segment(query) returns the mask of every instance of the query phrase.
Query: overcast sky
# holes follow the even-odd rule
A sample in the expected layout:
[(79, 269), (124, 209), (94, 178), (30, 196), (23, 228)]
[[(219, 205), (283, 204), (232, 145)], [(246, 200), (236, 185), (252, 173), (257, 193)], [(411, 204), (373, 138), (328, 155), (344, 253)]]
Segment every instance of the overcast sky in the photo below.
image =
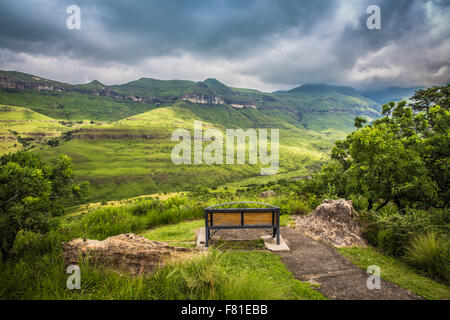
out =
[[(156, 0), (0, 0), (0, 69), (20, 71), (70, 83), (84, 83), (96, 79), (107, 84), (120, 84), (143, 77), (162, 79), (185, 79), (200, 81), (210, 77), (216, 78), (228, 85), (270, 91), (295, 87), (307, 83), (322, 83), (352, 86), (360, 90), (377, 89), (393, 86), (413, 86), (442, 84), (450, 81), (450, 0), (367, 0)], [(81, 30), (69, 30), (66, 26), (67, 6), (77, 4), (81, 9)], [(366, 25), (368, 5), (379, 5), (381, 9), (381, 30), (369, 30)]]

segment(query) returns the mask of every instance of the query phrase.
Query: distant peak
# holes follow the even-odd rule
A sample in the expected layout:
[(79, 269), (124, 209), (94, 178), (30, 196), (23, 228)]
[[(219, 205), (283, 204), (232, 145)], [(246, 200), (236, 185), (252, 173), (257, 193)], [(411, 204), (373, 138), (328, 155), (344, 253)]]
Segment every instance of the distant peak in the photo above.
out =
[(210, 84), (221, 85), (226, 86), (223, 83), (214, 78), (207, 78), (207, 79), (203, 81), (203, 83)]
[(295, 88), (288, 91), (286, 92), (291, 93), (303, 93), (301, 92), (310, 93), (319, 93), (330, 92), (332, 91), (341, 93), (346, 94), (357, 94), (357, 90), (351, 87), (347, 86), (339, 86), (324, 84), (305, 84), (303, 85)]
[(101, 82), (97, 80), (94, 80), (90, 82), (90, 84), (97, 85), (105, 86), (101, 83)]
[(208, 85), (207, 86), (213, 90), (220, 92), (230, 91), (229, 90), (231, 89), (229, 87), (221, 82), (214, 78), (209, 78), (205, 80), (201, 83)]

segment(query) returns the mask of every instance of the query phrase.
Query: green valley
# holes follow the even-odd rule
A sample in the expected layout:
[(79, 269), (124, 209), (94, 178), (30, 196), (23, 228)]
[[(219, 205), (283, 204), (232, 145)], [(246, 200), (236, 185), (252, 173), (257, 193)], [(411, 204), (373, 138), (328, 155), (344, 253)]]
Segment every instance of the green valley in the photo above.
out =
[(353, 117), (365, 116), (370, 122), (378, 116), (379, 105), (350, 88), (319, 85), (306, 85), (286, 92), (264, 93), (256, 90), (231, 88), (213, 78), (200, 82), (174, 80), (168, 81), (144, 78), (121, 85), (107, 86), (97, 81), (79, 85), (71, 85), (17, 72), (0, 71), (0, 102), (3, 106), (0, 113), (2, 147), (1, 154), (22, 149), (40, 152), (44, 158), (51, 158), (59, 154), (66, 154), (72, 157), (78, 181), (89, 181), (91, 185), (90, 201), (114, 200), (152, 193), (189, 190), (196, 185), (214, 187), (246, 180), (252, 183), (262, 183), (275, 179), (271, 176), (260, 176), (260, 165), (174, 165), (171, 160), (171, 151), (176, 143), (170, 139), (172, 131), (181, 128), (192, 130), (195, 119), (202, 121), (205, 128), (214, 127), (223, 132), (229, 128), (280, 128), (280, 167), (276, 179), (308, 176), (314, 168), (318, 168), (336, 139), (342, 138), (353, 129)]

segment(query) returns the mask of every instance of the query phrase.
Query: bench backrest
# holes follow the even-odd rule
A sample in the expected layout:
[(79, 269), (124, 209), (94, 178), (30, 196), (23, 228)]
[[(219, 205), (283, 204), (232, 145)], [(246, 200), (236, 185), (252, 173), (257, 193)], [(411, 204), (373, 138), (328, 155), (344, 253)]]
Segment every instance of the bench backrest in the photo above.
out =
[(208, 221), (210, 226), (231, 225), (257, 225), (261, 224), (272, 225), (274, 224), (274, 212), (254, 212), (232, 213), (210, 213)]
[(206, 218), (208, 226), (244, 226), (267, 225), (275, 225), (277, 222), (277, 216), (279, 213), (279, 208), (271, 205), (263, 204), (271, 208), (228, 208), (224, 209), (216, 208), (223, 205), (212, 206), (205, 209)]

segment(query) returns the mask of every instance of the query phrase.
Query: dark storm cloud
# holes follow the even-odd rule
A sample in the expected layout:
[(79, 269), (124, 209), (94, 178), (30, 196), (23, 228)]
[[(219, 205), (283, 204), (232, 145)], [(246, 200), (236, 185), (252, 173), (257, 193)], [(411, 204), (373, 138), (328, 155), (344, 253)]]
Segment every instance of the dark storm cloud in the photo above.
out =
[(0, 39), (2, 47), (29, 52), (58, 55), (62, 53), (128, 62), (150, 56), (170, 54), (181, 50), (215, 55), (234, 56), (255, 47), (268, 35), (283, 32), (291, 27), (301, 25), (305, 32), (311, 30), (317, 20), (335, 7), (335, 2), (320, 0), (298, 1), (279, 1), (275, 0), (247, 1), (236, 0), (226, 1), (187, 0), (157, 1), (142, 0), (138, 1), (113, 0), (103, 1), (77, 1), (82, 10), (82, 30), (75, 32), (65, 29), (66, 9), (73, 1), (6, 1), (0, 3)]
[[(374, 84), (379, 85), (420, 82), (425, 83), (449, 81), (450, 1), (388, 0), (355, 1), (349, 0), (254, 0), (170, 0), (166, 1), (84, 0), (1, 0), (0, 5), (0, 69), (17, 68), (20, 58), (25, 72), (39, 71), (39, 65), (45, 65), (47, 75), (57, 75), (66, 60), (79, 67), (63, 76), (65, 81), (80, 81), (92, 77), (95, 72), (106, 81), (124, 82), (116, 78), (125, 73), (131, 79), (140, 76), (183, 77), (191, 73), (193, 78), (208, 74), (244, 86), (256, 85), (262, 87), (293, 86), (308, 82), (338, 83), (359, 86)], [(65, 25), (67, 5), (78, 4), (82, 11), (82, 30), (68, 30)], [(380, 5), (382, 14), (382, 30), (370, 30), (366, 29), (367, 7), (372, 4)], [(183, 62), (198, 66), (195, 71), (181, 70)], [(415, 68), (415, 76), (407, 79), (404, 70), (409, 68)], [(121, 65), (120, 71), (110, 71), (117, 65)]]
[(171, 50), (182, 49), (202, 53), (229, 56), (249, 49), (259, 44), (263, 39), (272, 34), (281, 33), (292, 27), (301, 25), (305, 33), (310, 31), (320, 17), (329, 12), (335, 7), (335, 2), (322, 0), (296, 1), (281, 1), (277, 0), (251, 1), (234, 0), (228, 1), (193, 1), (179, 0), (177, 1), (146, 1), (137, 6), (131, 6), (123, 1), (108, 2), (107, 14), (104, 22), (107, 29), (118, 34), (141, 34), (140, 38), (148, 42), (142, 44), (152, 53), (166, 53)]
[[(407, 0), (381, 1), (379, 0), (365, 1), (359, 3), (362, 14), (359, 18), (359, 25), (365, 26), (368, 15), (364, 9), (373, 4), (379, 5), (382, 13), (382, 29), (375, 31), (364, 27), (357, 30), (348, 27), (340, 36), (336, 38), (336, 50), (343, 63), (353, 64), (354, 60), (368, 52), (376, 51), (393, 42), (407, 41), (408, 42), (414, 39), (414, 37), (426, 34), (428, 30), (426, 12), (424, 5), (425, 1), (421, 0), (417, 1)], [(449, 37), (450, 28), (442, 37), (439, 41)], [(433, 5), (440, 7), (445, 2), (434, 1)]]

